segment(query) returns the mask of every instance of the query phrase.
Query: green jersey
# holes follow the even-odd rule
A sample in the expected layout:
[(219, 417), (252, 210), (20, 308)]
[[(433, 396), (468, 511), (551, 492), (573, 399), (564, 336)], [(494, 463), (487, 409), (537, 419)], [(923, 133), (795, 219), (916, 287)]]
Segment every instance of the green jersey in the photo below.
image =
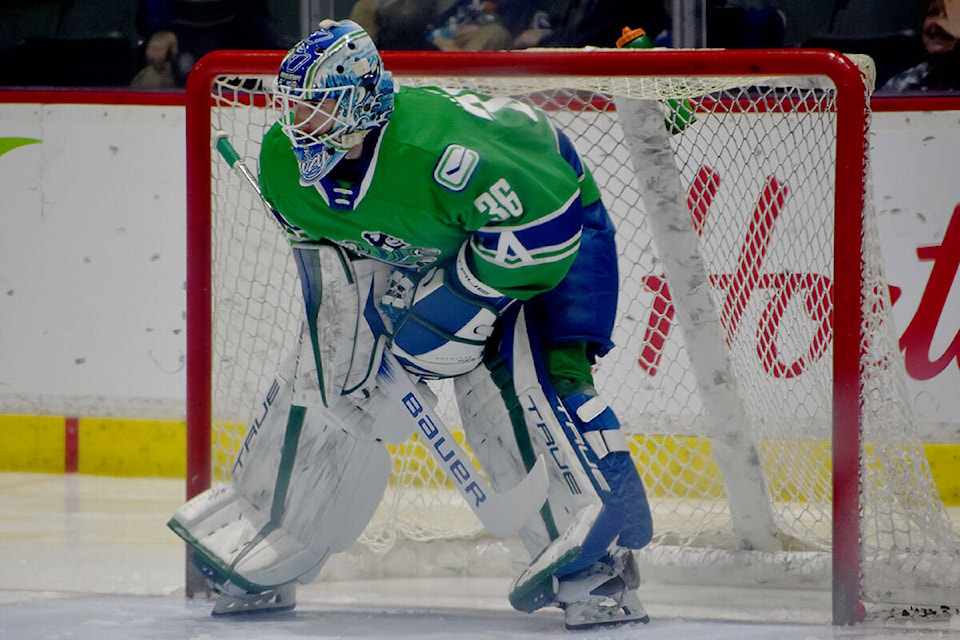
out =
[(583, 206), (599, 200), (599, 191), (571, 148), (562, 149), (557, 132), (542, 111), (514, 100), (431, 88), (403, 88), (395, 95), (395, 109), (388, 124), (380, 131), (365, 168), (350, 182), (337, 179), (337, 169), (314, 184), (301, 185), (299, 168), (289, 140), (275, 124), (264, 137), (260, 159), (260, 179), (264, 195), (299, 238), (332, 241), (361, 256), (377, 259), (400, 267), (422, 270), (453, 259), (463, 246), (468, 264), (483, 283), (510, 297), (523, 300), (554, 287), (565, 276), (579, 249)]

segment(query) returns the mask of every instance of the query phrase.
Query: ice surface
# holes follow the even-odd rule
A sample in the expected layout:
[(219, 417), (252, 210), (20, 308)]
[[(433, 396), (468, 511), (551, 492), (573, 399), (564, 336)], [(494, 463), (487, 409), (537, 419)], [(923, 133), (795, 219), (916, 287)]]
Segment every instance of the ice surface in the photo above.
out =
[(549, 610), (530, 615), (513, 612), (506, 601), (507, 580), (490, 578), (379, 580), (312, 584), (301, 591), (295, 612), (213, 619), (209, 614), (213, 602), (183, 598), (184, 553), (182, 543), (164, 526), (171, 513), (183, 500), (182, 481), (107, 478), (91, 476), (2, 473), (0, 483), (0, 640), (242, 640), (354, 638), (493, 640), (604, 638), (747, 640), (852, 638), (876, 640), (946, 638), (960, 639), (960, 628), (947, 622), (890, 626), (831, 627), (822, 620), (783, 622), (743, 622), (767, 611), (771, 618), (789, 619), (789, 611), (805, 611), (806, 605), (761, 591), (752, 592), (753, 608), (744, 609), (745, 594), (729, 594), (729, 607), (714, 593), (708, 608), (700, 591), (640, 592), (653, 619), (650, 624), (580, 632), (565, 631), (560, 611)]

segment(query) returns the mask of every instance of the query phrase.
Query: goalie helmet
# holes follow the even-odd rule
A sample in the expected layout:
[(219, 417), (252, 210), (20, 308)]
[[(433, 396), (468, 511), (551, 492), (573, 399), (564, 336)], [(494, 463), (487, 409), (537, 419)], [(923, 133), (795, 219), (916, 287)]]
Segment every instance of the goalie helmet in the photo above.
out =
[(316, 31), (291, 49), (282, 61), (276, 84), (274, 105), (278, 109), (280, 126), (292, 142), (293, 150), (298, 160), (302, 184), (307, 185), (316, 183), (330, 171), (352, 147), (361, 142), (366, 132), (385, 124), (393, 110), (394, 83), (391, 73), (383, 69), (382, 60), (370, 36), (357, 24), (348, 20), (339, 21), (323, 20)]

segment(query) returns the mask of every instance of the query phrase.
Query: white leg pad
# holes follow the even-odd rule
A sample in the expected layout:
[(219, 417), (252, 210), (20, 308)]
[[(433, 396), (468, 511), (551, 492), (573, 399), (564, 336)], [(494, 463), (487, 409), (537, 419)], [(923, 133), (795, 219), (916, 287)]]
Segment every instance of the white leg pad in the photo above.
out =
[[(306, 581), (315, 576), (330, 555), (345, 549), (358, 537), (378, 506), (392, 469), (389, 454), (381, 443), (353, 438), (341, 429), (324, 423), (322, 410), (307, 410), (299, 434), (295, 434), (295, 420), (265, 421), (256, 435), (256, 446), (248, 447), (244, 463), (232, 484), (213, 488), (192, 499), (176, 512), (168, 525), (194, 548), (195, 556), (214, 571), (221, 589), (226, 582), (248, 592), (258, 592), (296, 580)], [(295, 444), (295, 455), (288, 454)]]
[(379, 366), (379, 351), (383, 340), (363, 318), (367, 305), (372, 300), (374, 306), (387, 289), (391, 269), (388, 265), (371, 260), (349, 260), (342, 250), (331, 246), (320, 246), (313, 248), (296, 247), (295, 252), (307, 303), (307, 335), (301, 341), (303, 352), (298, 369), (294, 403), (307, 406), (336, 404), (342, 394), (351, 394), (373, 383)]
[(389, 454), (380, 439), (405, 440), (410, 430), (398, 434), (391, 416), (376, 411), (379, 398), (368, 394), (364, 403), (357, 404), (340, 395), (375, 383), (379, 349), (376, 334), (364, 320), (364, 312), (385, 290), (389, 267), (369, 260), (351, 262), (339, 248), (325, 246), (294, 248), (308, 313), (302, 327), (298, 348), (282, 362), (273, 384), (250, 422), (247, 436), (233, 464), (231, 484), (206, 491), (177, 510), (168, 525), (194, 549), (194, 555), (223, 593), (260, 593), (296, 580), (305, 582), (315, 576), (332, 553), (342, 551), (355, 541), (373, 515), (381, 499), (392, 469)]
[(514, 485), (527, 474), (527, 466), (540, 454), (545, 458), (549, 479), (548, 499), (538, 518), (532, 518), (518, 533), (532, 558), (536, 556), (554, 539), (563, 533), (585, 507), (602, 503), (570, 442), (564, 435), (560, 424), (538, 382), (521, 311), (521, 320), (516, 323), (513, 343), (515, 370), (495, 373), (482, 366), (455, 380), (454, 386), (467, 440), (494, 488), (500, 490)]

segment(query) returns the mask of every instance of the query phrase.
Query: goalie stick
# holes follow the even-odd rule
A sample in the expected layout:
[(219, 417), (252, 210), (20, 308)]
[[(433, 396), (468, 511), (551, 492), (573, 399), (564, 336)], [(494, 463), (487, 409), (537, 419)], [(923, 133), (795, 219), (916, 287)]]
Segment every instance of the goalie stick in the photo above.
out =
[(243, 161), (229, 139), (228, 135), (225, 131), (219, 130), (214, 135), (214, 145), (220, 155), (234, 171), (252, 187), (259, 197), (264, 207), (287, 234), (294, 236), (298, 239), (302, 239), (300, 229), (290, 224), (264, 197), (257, 178)]
[[(547, 498), (549, 482), (545, 461), (541, 455), (527, 474), (517, 485), (502, 493), (497, 493), (481, 475), (431, 405), (417, 389), (411, 374), (404, 370), (389, 349), (383, 348), (381, 366), (378, 372), (378, 384), (386, 395), (385, 401), (394, 411), (381, 411), (382, 416), (407, 421), (411, 432), (419, 433), (425, 445), (486, 529), (499, 538), (507, 537), (517, 532), (523, 524), (541, 508)], [(285, 231), (291, 231), (290, 226), (264, 197), (258, 180), (242, 159), (231, 143), (226, 132), (219, 131), (214, 136), (216, 149), (229, 166), (255, 190), (264, 206)]]
[(390, 418), (409, 421), (425, 446), (435, 458), (487, 530), (497, 537), (503, 538), (514, 534), (546, 502), (549, 480), (543, 456), (539, 456), (531, 470), (517, 485), (502, 493), (498, 493), (484, 480), (462, 448), (458, 445), (440, 417), (417, 390), (410, 374), (403, 369), (392, 352), (385, 348), (377, 380), (387, 394), (387, 407), (396, 407)]

